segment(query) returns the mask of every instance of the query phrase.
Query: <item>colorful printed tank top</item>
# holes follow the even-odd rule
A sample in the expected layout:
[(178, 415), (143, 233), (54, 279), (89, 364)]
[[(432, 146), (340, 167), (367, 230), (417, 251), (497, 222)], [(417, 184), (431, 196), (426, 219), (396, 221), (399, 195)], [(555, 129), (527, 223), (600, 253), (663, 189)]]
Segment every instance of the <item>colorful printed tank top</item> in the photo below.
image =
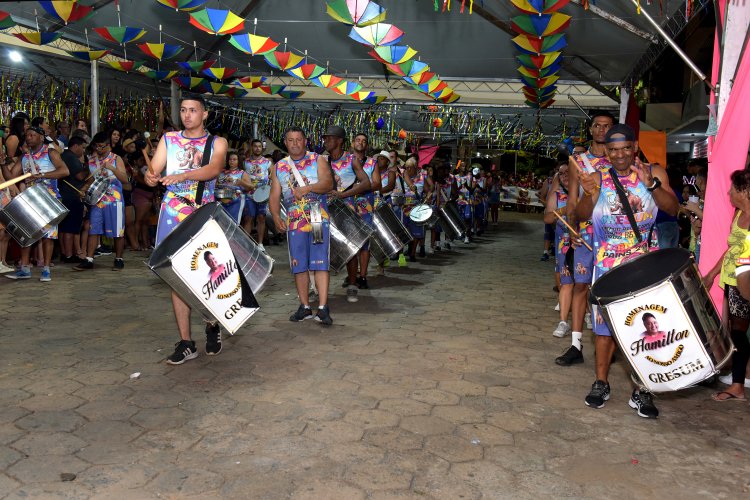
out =
[[(202, 168), (203, 155), (208, 135), (197, 138), (190, 138), (184, 137), (182, 131), (166, 132), (164, 137), (167, 153), (167, 160), (166, 175), (172, 175)], [(164, 201), (178, 196), (187, 200), (191, 203), (195, 203), (198, 181), (188, 180), (168, 186)], [(214, 200), (215, 179), (210, 181), (206, 181), (201, 204), (209, 203)]]
[[(218, 175), (217, 182), (217, 186), (232, 189), (234, 192), (232, 200), (238, 199), (242, 194), (242, 188), (238, 184), (238, 182), (243, 176), (246, 171), (239, 169), (233, 170), (225, 170)], [(231, 180), (231, 183), (227, 182)]]
[(357, 180), (356, 175), (352, 166), (353, 156), (351, 153), (345, 153), (338, 159), (329, 161), (332, 169), (337, 192), (342, 192), (348, 190)]
[(424, 190), (425, 181), (427, 176), (427, 171), (421, 170), (412, 180), (413, 184), (417, 187), (417, 193), (415, 194), (413, 190), (410, 189), (408, 185), (405, 184), (406, 191), (405, 196), (405, 201), (404, 206), (407, 207), (415, 206), (420, 203)]
[(628, 196), (628, 201), (631, 207), (643, 241), (638, 243), (626, 213), (623, 209), (613, 181), (608, 171), (600, 171), (601, 181), (601, 191), (592, 215), (594, 234), (594, 247), (596, 275), (599, 276), (610, 269), (649, 251), (647, 239), (651, 235), (650, 249), (658, 248), (655, 228), (652, 230), (658, 210), (656, 203), (652, 195), (634, 173), (618, 178)]
[(456, 182), (458, 186), (458, 195), (457, 204), (461, 206), (469, 205), (470, 199), (470, 189), (473, 184), (473, 177), (470, 175), (466, 175), (464, 176), (456, 176)]
[[(556, 247), (558, 254), (564, 254), (570, 246), (570, 236), (569, 231), (565, 225), (560, 221), (558, 219), (555, 228), (555, 241), (557, 245)], [(567, 204), (568, 196), (567, 192), (566, 192), (561, 189), (555, 192), (557, 202), (556, 205), (558, 213), (560, 213), (560, 209), (564, 208)], [(567, 215), (563, 218), (567, 220)]]
[[(22, 167), (23, 173), (47, 173), (55, 171), (56, 169), (49, 156), (49, 149), (48, 145), (44, 145), (35, 153), (27, 153), (22, 156)], [(44, 185), (49, 193), (53, 196), (57, 198), (61, 197), (58, 190), (57, 179), (26, 179), (25, 182), (28, 187), (36, 184), (40, 184)]]
[(114, 173), (104, 165), (116, 166), (116, 161), (120, 157), (110, 151), (105, 157), (100, 159), (93, 153), (88, 159), (89, 172), (97, 178), (108, 178), (110, 182), (109, 186), (105, 194), (97, 204), (97, 207), (101, 208), (110, 203), (122, 202), (123, 198), (122, 188), (122, 184), (116, 177)]
[(294, 161), (288, 156), (276, 164), (276, 175), (281, 187), (281, 201), (287, 213), (289, 231), (297, 231), (310, 232), (312, 227), (309, 221), (310, 213), (310, 201), (320, 201), (322, 219), (325, 225), (328, 221), (327, 204), (327, 196), (315, 193), (310, 193), (301, 200), (297, 200), (293, 194), (292, 187), (298, 187), (292, 168), (293, 162), (306, 185), (318, 183), (318, 154), (308, 151), (302, 159)]
[[(573, 155), (579, 166), (587, 173), (594, 173), (600, 171), (608, 171), (612, 166), (609, 160), (606, 156), (600, 157), (593, 155), (589, 149), (583, 154)], [(591, 220), (579, 222), (579, 232), (586, 243), (593, 246), (593, 229)], [(579, 198), (583, 193), (579, 189)]]
[(264, 157), (262, 157), (255, 159), (246, 159), (244, 163), (244, 169), (249, 175), (252, 186), (247, 193), (248, 195), (252, 195), (259, 186), (266, 185), (269, 183), (269, 170), (272, 164), (271, 160)]
[[(355, 198), (355, 209), (358, 215), (362, 216), (363, 215), (371, 214), (374, 210), (375, 194), (371, 191), (359, 194)], [(363, 166), (363, 169), (369, 180), (372, 180), (376, 162), (375, 158), (367, 158)]]

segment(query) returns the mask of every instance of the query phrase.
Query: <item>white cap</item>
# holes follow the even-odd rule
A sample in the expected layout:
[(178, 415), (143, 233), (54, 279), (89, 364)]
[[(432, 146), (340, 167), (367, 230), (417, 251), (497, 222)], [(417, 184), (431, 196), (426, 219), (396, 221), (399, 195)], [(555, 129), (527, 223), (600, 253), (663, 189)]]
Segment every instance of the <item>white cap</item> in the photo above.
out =
[(475, 177), (476, 176), (480, 174), (480, 169), (477, 167), (475, 167), (474, 169), (473, 167), (472, 173)]
[(376, 156), (383, 156), (388, 159), (390, 160), (390, 156), (389, 152), (385, 150), (381, 150)]

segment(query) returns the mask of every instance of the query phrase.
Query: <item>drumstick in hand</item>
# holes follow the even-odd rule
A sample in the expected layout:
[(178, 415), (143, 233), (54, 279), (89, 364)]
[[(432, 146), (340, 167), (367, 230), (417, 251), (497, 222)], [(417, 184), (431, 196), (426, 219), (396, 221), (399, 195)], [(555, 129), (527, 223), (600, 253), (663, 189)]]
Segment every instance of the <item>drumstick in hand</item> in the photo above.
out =
[(0, 184), (0, 189), (4, 189), (5, 188), (21, 181), (33, 175), (32, 173), (27, 173), (20, 176), (6, 181)]
[(552, 213), (565, 225), (573, 236), (580, 239), (582, 243), (588, 250), (593, 251), (592, 247), (583, 239), (581, 237), (579, 233), (571, 226), (568, 223), (557, 211), (553, 211)]
[(64, 179), (61, 180), (71, 188), (80, 194), (84, 194), (83, 192), (74, 186), (69, 182)]
[(151, 175), (155, 175), (151, 165), (150, 157), (148, 155), (145, 148), (142, 151), (147, 167), (148, 170)]

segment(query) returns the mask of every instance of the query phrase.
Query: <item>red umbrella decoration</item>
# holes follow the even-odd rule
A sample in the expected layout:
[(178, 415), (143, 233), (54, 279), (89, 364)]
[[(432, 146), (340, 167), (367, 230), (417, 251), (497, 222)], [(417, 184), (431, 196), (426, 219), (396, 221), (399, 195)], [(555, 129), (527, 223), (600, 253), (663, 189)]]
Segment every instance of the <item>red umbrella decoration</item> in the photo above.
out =
[(91, 61), (100, 59), (108, 54), (112, 51), (106, 50), (88, 50), (86, 51), (69, 51), (68, 53), (72, 56), (85, 61)]
[(512, 40), (516, 46), (521, 52), (531, 54), (539, 54), (560, 51), (568, 45), (564, 34), (558, 34), (539, 38), (526, 35), (519, 35), (512, 39)]
[(229, 10), (210, 9), (206, 8), (196, 12), (190, 13), (190, 24), (201, 30), (214, 35), (222, 35), (235, 33), (244, 29), (244, 19), (238, 16)]
[(538, 37), (544, 37), (560, 33), (569, 27), (571, 17), (567, 15), (555, 12), (551, 14), (531, 15), (519, 15), (511, 19), (511, 26), (513, 30), (520, 34), (527, 34)]
[(0, 11), (0, 30), (8, 29), (13, 27), (17, 24), (9, 13), (4, 11)]
[(207, 80), (204, 78), (197, 78), (185, 76), (180, 76), (172, 79), (172, 81), (176, 83), (179, 86), (186, 89), (194, 89), (202, 85)]
[(63, 33), (57, 32), (26, 31), (13, 33), (13, 35), (24, 42), (36, 45), (46, 45), (55, 41), (61, 37)]
[(93, 7), (78, 4), (77, 1), (64, 1), (58, 0), (46, 1), (40, 0), (39, 3), (44, 10), (51, 16), (62, 21), (66, 24), (82, 20), (93, 14)]
[(285, 90), (286, 86), (282, 85), (262, 85), (256, 88), (260, 89), (259, 90), (267, 94), (271, 95), (275, 95), (284, 90)]
[(393, 46), (376, 47), (368, 53), (370, 56), (384, 64), (402, 64), (412, 59), (417, 53), (417, 51), (408, 46), (391, 45)]
[(304, 64), (296, 68), (287, 71), (287, 73), (299, 79), (306, 80), (314, 79), (323, 74), (326, 70), (322, 67), (312, 63), (310, 64)]
[(189, 72), (202, 72), (215, 64), (217, 60), (205, 60), (201, 61), (177, 61), (176, 64), (183, 69)]
[(181, 11), (188, 12), (199, 8), (208, 1), (206, 0), (157, 0), (158, 3), (166, 7), (172, 8), (177, 11)]
[(265, 82), (266, 78), (261, 76), (247, 76), (242, 78), (236, 79), (232, 84), (243, 87), (245, 89), (254, 89), (259, 87)]
[(340, 84), (343, 80), (339, 77), (333, 75), (327, 74), (323, 74), (318, 77), (311, 80), (313, 84), (319, 87), (325, 88), (329, 88), (334, 87)]
[(568, 4), (570, 0), (511, 0), (514, 6), (524, 13), (533, 15), (550, 13), (559, 10)]

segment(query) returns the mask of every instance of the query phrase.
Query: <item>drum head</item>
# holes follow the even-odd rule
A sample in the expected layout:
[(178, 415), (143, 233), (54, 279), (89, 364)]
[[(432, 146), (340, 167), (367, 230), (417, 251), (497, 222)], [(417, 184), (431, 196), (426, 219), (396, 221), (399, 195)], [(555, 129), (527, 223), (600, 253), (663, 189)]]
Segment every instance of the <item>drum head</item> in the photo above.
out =
[(651, 287), (681, 273), (684, 269), (692, 263), (690, 251), (679, 248), (673, 248), (654, 251), (625, 263), (605, 273), (592, 285), (591, 296), (597, 299), (600, 305), (604, 305), (629, 295)]
[(427, 205), (419, 205), (414, 207), (410, 213), (410, 218), (414, 221), (418, 223), (422, 222), (426, 222), (432, 215), (433, 211), (431, 207)]
[(257, 203), (264, 203), (269, 199), (270, 195), (271, 187), (268, 185), (259, 186), (255, 191), (252, 196), (253, 200)]

